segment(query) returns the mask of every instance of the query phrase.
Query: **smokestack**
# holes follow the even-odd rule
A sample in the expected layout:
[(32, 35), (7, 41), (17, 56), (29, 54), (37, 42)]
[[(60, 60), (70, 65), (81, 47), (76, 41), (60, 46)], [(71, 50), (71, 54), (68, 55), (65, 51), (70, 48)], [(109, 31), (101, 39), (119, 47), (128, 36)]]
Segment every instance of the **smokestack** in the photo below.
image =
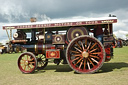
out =
[[(31, 32), (31, 40), (34, 41), (36, 40), (36, 29), (32, 29)], [(36, 18), (35, 17), (31, 17), (30, 19), (31, 23), (36, 22)]]
[(31, 17), (30, 20), (32, 22), (36, 22), (36, 18), (35, 17)]

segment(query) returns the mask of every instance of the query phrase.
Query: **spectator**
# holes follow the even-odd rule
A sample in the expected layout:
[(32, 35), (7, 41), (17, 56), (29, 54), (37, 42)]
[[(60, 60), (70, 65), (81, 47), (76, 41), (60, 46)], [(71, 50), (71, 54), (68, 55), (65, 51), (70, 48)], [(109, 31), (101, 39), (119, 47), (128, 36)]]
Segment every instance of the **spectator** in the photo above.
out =
[(0, 49), (0, 54), (2, 54), (2, 49)]

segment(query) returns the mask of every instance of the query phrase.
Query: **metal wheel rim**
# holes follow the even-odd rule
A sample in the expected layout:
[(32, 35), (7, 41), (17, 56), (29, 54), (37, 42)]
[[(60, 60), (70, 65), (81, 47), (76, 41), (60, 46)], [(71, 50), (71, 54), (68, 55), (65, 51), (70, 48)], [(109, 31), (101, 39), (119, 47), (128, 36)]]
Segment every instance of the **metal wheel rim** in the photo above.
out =
[[(105, 60), (105, 51), (103, 46), (100, 41), (99, 42), (96, 38), (88, 36), (89, 35), (82, 35), (84, 36), (80, 36), (73, 39), (69, 44), (66, 51), (66, 58), (70, 67), (74, 70), (79, 73), (93, 73), (99, 70), (103, 64)], [(87, 50), (88, 53), (87, 54), (89, 56), (86, 56), (86, 52), (84, 53), (83, 53), (84, 51), (82, 50)], [(86, 47), (85, 45), (86, 43)]]

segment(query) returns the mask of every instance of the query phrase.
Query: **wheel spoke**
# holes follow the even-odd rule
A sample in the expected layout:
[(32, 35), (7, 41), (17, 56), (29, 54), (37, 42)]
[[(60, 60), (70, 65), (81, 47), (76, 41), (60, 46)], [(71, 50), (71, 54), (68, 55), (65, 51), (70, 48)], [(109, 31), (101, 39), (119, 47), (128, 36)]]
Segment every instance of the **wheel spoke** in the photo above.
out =
[(100, 59), (98, 56), (90, 55), (88, 56), (95, 58)]
[(82, 53), (82, 51), (75, 47), (74, 46), (75, 49), (81, 53)]
[(20, 60), (27, 61), (23, 59), (22, 59)]
[(26, 69), (26, 65), (25, 64), (24, 71)]
[(41, 68), (43, 65), (45, 64), (43, 64), (40, 62)]
[(34, 67), (34, 66), (31, 62), (30, 65)]
[(39, 62), (42, 67), (44, 65), (44, 61), (40, 61), (42, 62)]
[(84, 51), (85, 50), (82, 40), (81, 43), (83, 50)]
[(85, 49), (87, 46), (87, 39), (85, 39)]
[(27, 61), (28, 59), (28, 54), (27, 56)]
[(91, 59), (98, 64), (99, 62), (92, 58)]
[(96, 52), (94, 53), (89, 53), (92, 54), (101, 54), (101, 52)]
[(42, 61), (43, 65), (45, 62), (46, 61)]
[(26, 71), (30, 71), (29, 68), (29, 66), (25, 66), (27, 67)]
[(26, 64), (23, 64), (19, 65), (23, 68), (25, 65)]
[(34, 64), (36, 62), (28, 62)]
[(33, 58), (31, 59), (29, 60), (32, 61), (35, 59)]
[(25, 57), (24, 55), (24, 60), (26, 60)]
[(76, 45), (82, 50), (81, 46), (76, 42)]
[(94, 49), (89, 52), (91, 53), (97, 50), (98, 48)]
[(70, 51), (73, 53), (79, 53), (81, 52), (75, 51)]
[(39, 62), (38, 62), (38, 63), (39, 68), (41, 63)]
[(43, 57), (41, 57), (41, 59), (46, 59)]
[(94, 66), (93, 62), (88, 58), (89, 62)]
[(92, 47), (91, 46), (90, 50), (98, 44), (96, 43), (94, 43)]
[(89, 70), (90, 70), (90, 66), (88, 61), (87, 60), (87, 65)]
[(33, 69), (29, 66), (27, 66), (30, 68), (31, 71)]
[(79, 69), (80, 69), (83, 63), (83, 59), (80, 64)]
[(88, 46), (86, 51), (88, 51), (90, 47), (91, 43), (91, 41)]
[(76, 58), (71, 61), (72, 62), (79, 59), (79, 57)]
[(20, 64), (24, 64), (24, 62), (20, 62)]
[(86, 66), (86, 60), (84, 60), (84, 70)]
[(75, 66), (83, 59), (81, 58), (76, 62), (78, 63), (74, 64)]
[(77, 55), (73, 55), (70, 57), (77, 57), (77, 56), (81, 57), (83, 55), (79, 54), (75, 54)]

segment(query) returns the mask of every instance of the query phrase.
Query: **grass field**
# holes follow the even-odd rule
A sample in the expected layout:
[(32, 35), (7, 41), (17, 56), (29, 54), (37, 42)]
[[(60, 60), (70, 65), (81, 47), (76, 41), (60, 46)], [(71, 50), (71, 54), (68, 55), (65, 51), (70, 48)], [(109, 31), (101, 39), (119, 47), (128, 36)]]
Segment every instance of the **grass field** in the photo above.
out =
[(19, 69), (18, 70), (17, 61), (18, 57), (20, 54), (21, 53), (15, 54), (6, 54), (0, 55), (0, 85), (128, 85), (128, 47), (124, 47), (122, 48), (115, 48), (114, 51), (114, 58), (109, 62), (104, 63), (103, 67), (97, 73), (93, 74), (77, 74), (73, 71), (72, 71), (68, 65), (64, 65), (60, 64), (59, 66), (56, 65), (51, 63), (43, 70), (36, 71), (34, 74), (25, 74), (21, 73)]

